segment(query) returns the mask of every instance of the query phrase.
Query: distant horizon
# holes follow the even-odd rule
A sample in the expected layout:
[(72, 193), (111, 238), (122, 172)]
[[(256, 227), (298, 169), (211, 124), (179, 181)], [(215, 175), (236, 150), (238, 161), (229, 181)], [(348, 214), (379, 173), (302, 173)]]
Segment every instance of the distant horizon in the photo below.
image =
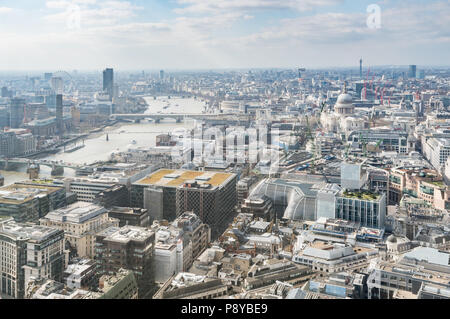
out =
[[(82, 69), (70, 68), (65, 70), (61, 69), (50, 70), (46, 69), (33, 69), (21, 70), (15, 69), (7, 70), (0, 70), (0, 74), (11, 73), (48, 73), (65, 72), (69, 73), (74, 72), (82, 72), (86, 73), (93, 72), (101, 72), (107, 68), (112, 68), (116, 74), (116, 72), (134, 73), (137, 72), (153, 72), (157, 73), (161, 70), (168, 72), (198, 72), (221, 71), (234, 71), (257, 70), (295, 70), (301, 67), (306, 68), (306, 72), (310, 71), (333, 70), (359, 70), (359, 66), (332, 66), (310, 67), (306, 66), (278, 67), (239, 67), (217, 68), (207, 68), (185, 69), (180, 69), (176, 68), (172, 69), (166, 68), (120, 69), (113, 66), (104, 66), (106, 67), (91, 69)], [(409, 67), (409, 63), (408, 65), (363, 65), (363, 69), (367, 70), (368, 68), (373, 69), (391, 68), (394, 69), (404, 69)], [(450, 69), (450, 65), (427, 65), (411, 64), (417, 66), (417, 68), (431, 69), (436, 68)]]
[(100, 70), (102, 65), (116, 65), (115, 69), (124, 70), (166, 69), (172, 70), (259, 69), (284, 69), (302, 67), (314, 69), (356, 67), (363, 56), (364, 65), (378, 66), (389, 65), (405, 65), (436, 66), (449, 64), (450, 40), (450, 6), (447, 0), (248, 0), (172, 0), (38, 0), (28, 1), (2, 0), (0, 6), (0, 38), (2, 42), (0, 53), (0, 70), (9, 71), (71, 70), (76, 69), (82, 71)]

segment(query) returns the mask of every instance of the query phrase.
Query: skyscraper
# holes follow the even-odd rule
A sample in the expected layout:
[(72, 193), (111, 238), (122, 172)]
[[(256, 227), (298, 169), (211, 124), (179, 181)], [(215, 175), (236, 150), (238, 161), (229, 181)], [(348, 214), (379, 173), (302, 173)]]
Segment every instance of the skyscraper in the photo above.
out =
[(25, 101), (24, 99), (19, 98), (15, 98), (11, 100), (10, 109), (10, 127), (13, 128), (18, 128), (22, 125), (24, 117)]
[(415, 65), (410, 65), (409, 68), (408, 74), (408, 78), (416, 78), (416, 76), (417, 66)]
[(164, 80), (164, 70), (160, 70), (160, 79), (161, 81)]
[(104, 91), (109, 94), (110, 101), (112, 101), (114, 89), (114, 72), (112, 68), (108, 68), (103, 71), (103, 91)]

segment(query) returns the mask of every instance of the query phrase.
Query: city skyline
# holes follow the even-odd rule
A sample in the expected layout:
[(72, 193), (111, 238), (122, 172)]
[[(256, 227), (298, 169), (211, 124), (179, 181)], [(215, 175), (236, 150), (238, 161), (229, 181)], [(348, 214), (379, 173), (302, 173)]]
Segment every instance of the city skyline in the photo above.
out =
[[(0, 2), (0, 35), (8, 42), (8, 46), (0, 52), (0, 70), (9, 71), (58, 69), (99, 70), (109, 65), (119, 70), (162, 69), (174, 69), (185, 70), (260, 68), (290, 68), (301, 65), (310, 68), (330, 66), (341, 67), (358, 66), (359, 59), (363, 56), (364, 66), (387, 65), (447, 65), (450, 39), (446, 33), (449, 26), (449, 7), (446, 1), (414, 1), (368, 1), (324, 0), (320, 1), (300, 0), (285, 1), (271, 0), (225, 1), (218, 3), (214, 1), (181, 0), (173, 1), (107, 1), (93, 0), (51, 1), (16, 1), (5, 0)], [(379, 20), (368, 21), (376, 12), (371, 5), (377, 5), (380, 11)]]

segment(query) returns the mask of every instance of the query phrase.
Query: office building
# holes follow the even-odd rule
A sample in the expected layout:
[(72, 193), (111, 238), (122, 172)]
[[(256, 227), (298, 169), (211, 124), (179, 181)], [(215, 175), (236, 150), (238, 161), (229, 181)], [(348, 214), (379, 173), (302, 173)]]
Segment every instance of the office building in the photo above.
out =
[(386, 151), (394, 151), (398, 153), (405, 154), (415, 150), (415, 146), (408, 145), (408, 134), (406, 131), (385, 129), (381, 128), (382, 129), (361, 130), (357, 130), (349, 134), (348, 141), (368, 144), (373, 143), (379, 144), (380, 149)]
[(20, 98), (12, 98), (10, 104), (10, 111), (9, 109), (10, 117), (10, 122), (9, 127), (12, 128), (20, 128), (23, 123), (24, 119), (24, 113), (26, 105), (26, 103), (24, 99)]
[(131, 206), (136, 207), (143, 207), (149, 210), (153, 220), (159, 220), (164, 219), (172, 221), (186, 211), (192, 211), (199, 216), (202, 221), (211, 227), (212, 235), (214, 239), (223, 232), (232, 216), (237, 201), (236, 196), (236, 175), (222, 172), (209, 172), (162, 169), (132, 184), (131, 193)]
[(275, 212), (273, 206), (272, 200), (265, 195), (259, 196), (253, 195), (255, 196), (251, 196), (244, 200), (244, 202), (241, 207), (241, 212), (245, 214), (252, 214), (256, 218), (261, 218), (266, 221), (270, 221), (274, 220), (275, 216)]
[(145, 227), (150, 226), (150, 217), (149, 213), (147, 209), (140, 208), (136, 208), (120, 207), (114, 206), (108, 208), (108, 213), (109, 217), (114, 218), (119, 220), (119, 227), (122, 227), (126, 225)]
[(164, 283), (171, 277), (180, 272), (187, 271), (192, 265), (194, 260), (207, 248), (210, 241), (210, 230), (208, 226), (202, 223), (199, 217), (192, 212), (185, 212), (172, 223), (170, 224), (164, 221), (160, 222), (155, 221), (150, 229), (155, 232), (155, 246), (154, 259), (155, 281), (159, 283)]
[(415, 65), (409, 65), (408, 74), (408, 78), (414, 78), (412, 79), (416, 78), (417, 72), (417, 66)]
[(191, 212), (185, 212), (179, 216), (172, 224), (177, 227), (183, 230), (186, 237), (188, 237), (191, 243), (191, 259), (186, 262), (183, 267), (184, 271), (185, 271), (191, 266), (193, 261), (207, 248), (210, 242), (211, 238), (211, 232), (210, 227), (202, 222), (199, 217), (195, 213)]
[(155, 233), (146, 228), (128, 225), (121, 228), (117, 227), (110, 227), (97, 234), (95, 242), (96, 259), (98, 266), (98, 270), (101, 275), (118, 272), (121, 267), (133, 271), (138, 282), (139, 292), (139, 298), (145, 299), (150, 297), (154, 292), (154, 271), (153, 261), (155, 245)]
[(403, 295), (403, 298), (412, 299), (422, 298), (427, 299), (446, 299), (450, 298), (450, 276), (449, 253), (435, 249), (426, 247), (417, 247), (412, 250), (404, 254), (402, 258), (397, 262), (379, 262), (369, 269), (370, 273), (367, 282), (369, 299), (392, 299), (399, 298), (399, 295)]
[(377, 249), (359, 246), (354, 246), (343, 243), (334, 243), (330, 244), (323, 241), (315, 241), (307, 246), (303, 249), (295, 253), (292, 260), (296, 263), (306, 266), (311, 267), (312, 270), (326, 274), (345, 271), (356, 271), (365, 269), (368, 265), (371, 259), (378, 257)]
[(127, 207), (129, 194), (127, 188), (123, 185), (117, 185), (115, 180), (111, 180), (88, 178), (66, 178), (62, 179), (40, 179), (26, 182), (31, 185), (44, 185), (61, 187), (65, 188), (67, 193), (75, 193), (77, 196), (77, 200), (90, 203), (98, 203), (102, 204), (104, 203), (113, 206)]
[(37, 222), (39, 218), (45, 215), (50, 211), (61, 207), (65, 205), (65, 190), (59, 187), (52, 187), (17, 183), (12, 185), (7, 186), (0, 188), (0, 216), (6, 216), (13, 217), (16, 222)]
[(335, 218), (358, 222), (364, 227), (375, 228), (383, 228), (386, 214), (386, 193), (380, 194), (365, 190), (358, 190), (352, 191), (344, 190), (336, 184), (328, 184), (324, 182), (313, 182), (315, 181), (303, 182), (294, 180), (272, 179), (262, 180), (253, 190), (251, 196), (266, 196), (272, 200), (277, 218), (282, 218), (292, 220), (305, 220), (314, 221), (321, 217), (330, 218)]
[(95, 240), (97, 233), (111, 226), (117, 227), (120, 224), (118, 220), (108, 217), (108, 213), (105, 208), (94, 204), (82, 202), (78, 202), (61, 209), (55, 210), (49, 213), (44, 217), (40, 219), (40, 224), (44, 226), (56, 228), (57, 229), (64, 230), (65, 234), (66, 246), (71, 252), (71, 256), (94, 258), (95, 254)]
[(450, 153), (450, 139), (446, 138), (437, 138), (433, 137), (428, 139), (423, 145), (423, 152), (424, 156), (428, 159), (435, 169), (439, 172), (444, 168), (446, 162), (449, 157)]
[(114, 71), (112, 68), (108, 68), (103, 71), (103, 91), (108, 94), (110, 102), (111, 100), (112, 102), (114, 91)]

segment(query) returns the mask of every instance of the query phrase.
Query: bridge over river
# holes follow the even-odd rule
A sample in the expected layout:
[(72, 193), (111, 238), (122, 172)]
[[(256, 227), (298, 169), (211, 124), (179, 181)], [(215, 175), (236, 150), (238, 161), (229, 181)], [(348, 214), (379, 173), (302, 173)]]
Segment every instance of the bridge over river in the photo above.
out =
[(219, 124), (225, 124), (231, 122), (247, 122), (250, 120), (250, 116), (247, 114), (221, 114), (181, 113), (148, 113), (146, 114), (114, 114), (109, 117), (113, 120), (132, 120), (137, 122), (146, 119), (150, 119), (157, 123), (164, 119), (174, 119), (178, 123), (180, 123), (186, 119), (190, 119), (206, 121), (211, 122), (216, 122)]

